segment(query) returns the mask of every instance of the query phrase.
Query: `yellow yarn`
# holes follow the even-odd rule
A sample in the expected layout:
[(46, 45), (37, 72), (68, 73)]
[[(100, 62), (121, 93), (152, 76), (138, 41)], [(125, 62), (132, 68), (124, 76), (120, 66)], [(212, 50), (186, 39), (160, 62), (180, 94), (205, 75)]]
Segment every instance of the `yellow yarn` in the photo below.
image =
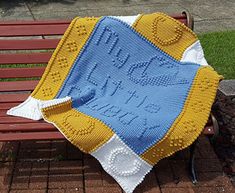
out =
[[(211, 106), (213, 102), (220, 77), (211, 67), (201, 67), (198, 71), (187, 99), (183, 110), (162, 140), (154, 145), (141, 155), (142, 158), (152, 165), (156, 164), (159, 160), (172, 154), (190, 145), (198, 136), (202, 130), (208, 118)], [(72, 22), (56, 49), (52, 56), (40, 82), (32, 94), (32, 96), (38, 99), (45, 100), (53, 99), (58, 92), (67, 76), (76, 58), (92, 32), (99, 18), (75, 18)], [(43, 116), (46, 120), (55, 124), (68, 139), (72, 143), (86, 153), (91, 153), (108, 141), (114, 134), (111, 128), (99, 120), (78, 111), (72, 108), (72, 100), (66, 102), (42, 109)], [(180, 60), (185, 49), (197, 40), (196, 35), (184, 25), (164, 14), (160, 13), (154, 13), (156, 14), (142, 15), (133, 26), (135, 30), (144, 36), (161, 49), (176, 59)], [(165, 27), (160, 23), (167, 23)]]
[(86, 153), (90, 153), (94, 151), (109, 140), (114, 134), (112, 130), (107, 126), (99, 120), (82, 113), (72, 108), (72, 101), (70, 100), (63, 103), (48, 107), (42, 109), (43, 116), (45, 120), (49, 122), (54, 123), (66, 137), (70, 142), (79, 148)]
[(37, 99), (44, 100), (49, 100), (54, 98), (57, 94), (68, 74), (76, 58), (86, 42), (90, 36), (95, 26), (99, 20), (99, 18), (95, 18), (76, 18), (72, 21), (61, 40), (58, 45), (51, 58), (41, 79), (39, 83), (33, 92), (31, 96)]
[(151, 14), (141, 15), (133, 25), (133, 28), (142, 35), (162, 50), (167, 53), (171, 56), (178, 60), (180, 60), (185, 50), (196, 41), (198, 40), (196, 36), (193, 31), (180, 22), (162, 13), (155, 13)]
[(189, 94), (186, 100), (185, 105), (181, 113), (175, 121), (172, 126), (162, 140), (154, 145), (141, 155), (144, 160), (153, 165), (154, 165), (160, 160), (165, 157), (167, 157), (180, 150), (185, 148), (191, 144), (199, 135), (203, 129), (208, 119), (210, 111), (211, 105), (213, 104), (216, 93), (218, 86), (219, 81), (221, 78), (212, 68), (207, 66), (208, 67), (201, 67), (198, 71)]

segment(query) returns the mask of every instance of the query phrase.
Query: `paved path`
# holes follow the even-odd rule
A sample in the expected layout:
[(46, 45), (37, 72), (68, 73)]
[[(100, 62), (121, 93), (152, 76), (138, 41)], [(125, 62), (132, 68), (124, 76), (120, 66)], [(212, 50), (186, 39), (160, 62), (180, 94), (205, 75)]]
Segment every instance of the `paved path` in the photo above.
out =
[[(103, 170), (98, 162), (90, 156), (82, 154), (79, 150), (65, 141), (46, 141), (42, 142), (27, 142), (2, 144), (1, 148), (0, 169), (0, 192), (3, 193), (122, 193), (121, 189), (115, 181)], [(187, 166), (189, 154), (188, 149), (182, 151), (167, 159), (161, 160), (154, 169), (150, 172), (142, 183), (134, 193), (234, 193), (235, 189), (229, 179), (222, 174), (222, 167), (207, 139), (200, 136), (197, 152), (196, 150), (196, 168), (198, 173), (199, 183), (194, 186), (189, 179)]]
[(6, 20), (35, 19), (35, 20), (42, 19), (57, 19), (72, 18), (76, 16), (90, 16), (113, 15), (133, 15), (139, 13), (149, 13), (159, 11), (170, 13), (178, 13), (183, 10), (187, 10), (192, 13), (195, 19), (195, 32), (200, 33), (211, 31), (215, 31), (235, 29), (235, 0), (158, 0), (78, 0), (17, 0), (0, 0), (0, 20)]

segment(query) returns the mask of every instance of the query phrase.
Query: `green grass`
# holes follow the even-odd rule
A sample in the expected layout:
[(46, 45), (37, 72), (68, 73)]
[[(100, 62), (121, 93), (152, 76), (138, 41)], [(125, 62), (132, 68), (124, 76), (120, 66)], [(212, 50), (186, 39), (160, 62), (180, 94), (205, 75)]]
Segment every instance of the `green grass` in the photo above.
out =
[(217, 72), (224, 76), (225, 79), (235, 79), (235, 31), (226, 31), (224, 32), (217, 32), (202, 34), (198, 36), (200, 40), (205, 54), (205, 58), (207, 59), (208, 63), (214, 67)]

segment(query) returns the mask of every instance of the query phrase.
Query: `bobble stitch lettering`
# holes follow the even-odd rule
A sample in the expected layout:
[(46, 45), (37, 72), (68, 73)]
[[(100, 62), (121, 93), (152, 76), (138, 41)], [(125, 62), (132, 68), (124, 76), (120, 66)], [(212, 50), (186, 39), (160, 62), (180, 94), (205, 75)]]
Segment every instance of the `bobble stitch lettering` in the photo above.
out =
[(138, 98), (138, 95), (136, 95), (136, 91), (134, 90), (135, 91), (128, 90), (128, 92), (130, 95), (130, 96), (125, 102), (125, 104), (128, 104), (129, 102), (133, 97)]
[[(118, 34), (114, 31), (110, 29), (110, 28), (106, 26), (107, 27), (103, 27), (103, 28), (95, 43), (97, 45), (99, 45), (102, 39), (104, 39), (104, 43), (107, 44), (111, 45), (110, 46), (107, 52), (109, 54), (111, 54), (117, 45), (117, 44), (119, 40)], [(115, 67), (120, 68), (125, 64), (130, 56), (129, 52), (128, 54), (127, 52), (121, 59), (121, 52), (123, 52), (122, 48), (120, 47), (115, 51), (114, 56), (115, 58), (112, 59), (112, 62)], [(112, 41), (111, 43), (111, 39), (112, 37)]]
[(115, 82), (117, 81), (112, 81), (112, 82), (115, 86), (114, 90), (110, 93), (110, 96), (112, 96), (116, 93), (118, 89), (121, 89), (122, 91), (123, 88), (121, 84), (123, 82), (119, 80), (120, 81)]
[(138, 117), (138, 116), (133, 113), (129, 112), (124, 113), (123, 115), (119, 116), (119, 120), (122, 124), (127, 125), (129, 125), (132, 121)]
[(95, 42), (96, 45), (100, 45), (99, 44), (105, 32), (105, 26), (102, 31)]
[(150, 113), (156, 113), (160, 110), (160, 106), (155, 104), (151, 104), (153, 103), (146, 105), (144, 108), (144, 110)]
[(101, 104), (97, 101), (98, 99), (99, 98), (95, 98), (93, 99), (92, 99), (86, 103), (85, 103), (87, 107), (91, 109), (91, 110), (98, 111), (99, 111), (111, 105), (109, 103)]
[(116, 36), (114, 40), (110, 46), (110, 47), (108, 51), (109, 54), (111, 54), (111, 53), (117, 44), (117, 43), (119, 40), (120, 39)]
[[(120, 58), (120, 54), (122, 51), (123, 50), (119, 47), (116, 52), (115, 54), (116, 58), (116, 60), (114, 59), (112, 61), (114, 66), (118, 68), (121, 68), (127, 61), (130, 56), (130, 54), (128, 53), (122, 58), (124, 59)], [(116, 62), (117, 61), (115, 60), (120, 61), (118, 63)]]
[(138, 108), (142, 105), (143, 105), (147, 98), (147, 97), (146, 95), (143, 99), (136, 107), (138, 107)]
[(107, 31), (108, 33), (106, 39), (105, 40), (105, 44), (108, 44), (112, 36), (112, 32), (108, 30)]
[(102, 90), (104, 90), (107, 86), (109, 79), (111, 78), (110, 75), (107, 75), (107, 76), (102, 86), (101, 87)]
[(96, 87), (98, 85), (94, 77), (93, 79), (91, 76), (92, 72), (93, 73), (97, 66), (97, 63), (95, 63), (89, 70), (88, 68), (88, 73), (86, 77), (86, 80), (95, 85)]
[(109, 43), (112, 36), (114, 36), (114, 38), (108, 50), (108, 54), (111, 54), (112, 51), (116, 45), (119, 39), (117, 33), (113, 31), (109, 28), (106, 26), (107, 27), (103, 27), (102, 31), (98, 37), (95, 43), (96, 45), (100, 45), (99, 44), (101, 40), (104, 36), (106, 33), (107, 35), (107, 36), (104, 42), (106, 43), (104, 44), (108, 44)]
[(157, 124), (158, 125), (148, 126), (147, 125), (147, 119), (145, 118), (143, 119), (144, 125), (142, 127), (143, 129), (141, 133), (138, 137), (139, 140), (141, 140), (144, 136), (147, 131), (148, 130), (155, 129), (161, 126)]
[(105, 41), (106, 45), (107, 44), (109, 39), (112, 38), (109, 36), (113, 35), (114, 37), (114, 39), (110, 46), (109, 50), (108, 51), (109, 55), (110, 54), (116, 45), (119, 39), (118, 36), (118, 34), (110, 29), (109, 27), (104, 27), (100, 37), (98, 38), (99, 42), (100, 40), (104, 35), (106, 31), (108, 34), (109, 34), (106, 40)]
[(113, 117), (117, 115), (121, 110), (122, 109), (114, 105), (113, 105), (107, 109), (103, 112), (101, 114), (107, 117)]

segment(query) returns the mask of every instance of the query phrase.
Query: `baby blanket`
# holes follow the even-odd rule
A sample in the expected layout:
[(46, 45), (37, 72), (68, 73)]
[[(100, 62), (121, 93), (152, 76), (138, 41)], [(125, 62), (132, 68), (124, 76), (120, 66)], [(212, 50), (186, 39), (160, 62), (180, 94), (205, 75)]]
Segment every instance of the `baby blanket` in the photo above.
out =
[(46, 121), (55, 125), (68, 140), (84, 152), (89, 153), (99, 160), (104, 169), (116, 180), (127, 193), (131, 193), (144, 177), (159, 160), (189, 146), (199, 135), (207, 121), (216, 92), (221, 77), (207, 64), (199, 41), (194, 33), (182, 23), (162, 13), (155, 13), (143, 15), (120, 17), (109, 16), (97, 18), (93, 17), (81, 18), (75, 18), (71, 23), (52, 56), (40, 81), (36, 88), (28, 99), (20, 105), (9, 110), (7, 114), (38, 120), (42, 118)]

